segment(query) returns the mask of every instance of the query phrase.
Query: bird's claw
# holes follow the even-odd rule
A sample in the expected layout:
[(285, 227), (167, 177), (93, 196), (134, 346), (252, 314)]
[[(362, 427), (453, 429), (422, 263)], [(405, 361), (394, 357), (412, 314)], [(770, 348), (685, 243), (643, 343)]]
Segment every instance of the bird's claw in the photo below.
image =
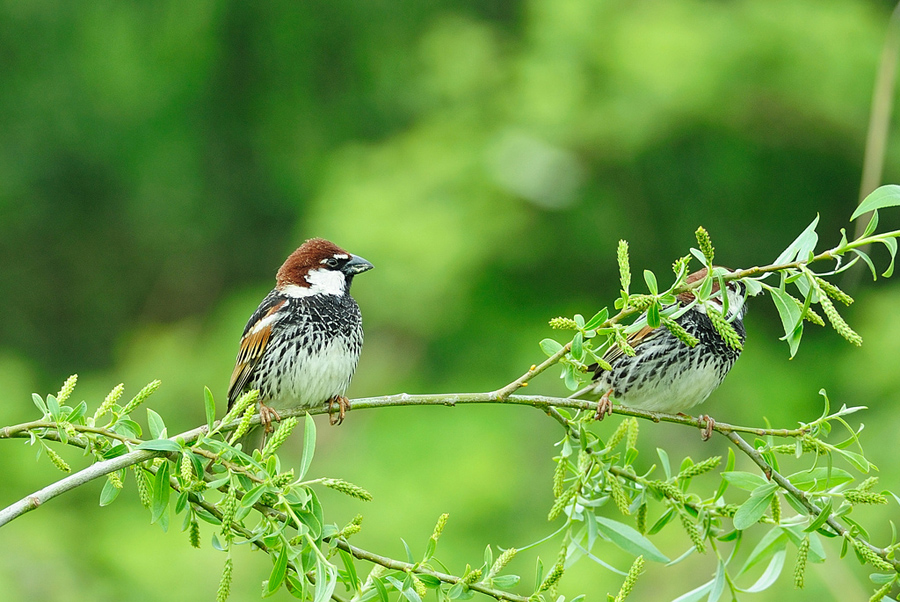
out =
[(603, 419), (605, 416), (612, 415), (613, 405), (609, 397), (613, 390), (611, 389), (601, 396), (597, 403), (597, 408), (595, 416), (595, 420), (599, 421)]
[(259, 405), (260, 422), (264, 427), (266, 434), (271, 433), (273, 429), (271, 424), (273, 420), (280, 422), (281, 418), (277, 411), (270, 407), (264, 404)]
[(707, 441), (710, 439), (716, 423), (712, 417), (704, 414), (698, 417), (698, 424), (701, 428), (701, 437), (702, 441)]
[[(350, 408), (350, 404), (348, 398), (344, 396), (335, 396), (327, 400), (330, 425), (335, 426), (343, 423), (346, 413)], [(338, 406), (337, 417), (333, 414), (335, 413), (334, 407), (335, 403)]]

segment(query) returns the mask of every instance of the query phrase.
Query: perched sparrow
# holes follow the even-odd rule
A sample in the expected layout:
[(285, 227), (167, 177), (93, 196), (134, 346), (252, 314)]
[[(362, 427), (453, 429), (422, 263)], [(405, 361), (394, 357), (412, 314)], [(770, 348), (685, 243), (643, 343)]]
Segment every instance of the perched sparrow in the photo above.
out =
[[(653, 328), (646, 326), (626, 338), (635, 351), (635, 356), (626, 355), (618, 347), (612, 346), (602, 358), (612, 366), (611, 372), (592, 365), (595, 370), (593, 384), (576, 394), (602, 395), (598, 406), (598, 418), (602, 418), (604, 413), (611, 413), (610, 395), (624, 405), (646, 410), (680, 414), (703, 402), (720, 385), (740, 354), (740, 349), (733, 348), (722, 338), (714, 327), (703, 304), (694, 305), (675, 321), (699, 341), (693, 348), (680, 341), (666, 327)], [(739, 282), (730, 282), (726, 285), (728, 302), (728, 318), (743, 343), (746, 333), (742, 319), (746, 312), (745, 299), (746, 286)], [(696, 298), (690, 291), (678, 295), (678, 303), (683, 307), (688, 305)], [(688, 275), (686, 283), (692, 283), (705, 278), (706, 268)], [(704, 439), (708, 439), (715, 422), (707, 416), (702, 416), (701, 421), (705, 419)], [(723, 305), (720, 295), (710, 300), (710, 305), (721, 312)], [(713, 284), (713, 294), (719, 290), (718, 282)]]
[(335, 402), (339, 407), (339, 417), (331, 424), (342, 423), (348, 404), (345, 394), (356, 368), (363, 340), (363, 331), (359, 307), (349, 293), (353, 276), (373, 268), (372, 264), (324, 239), (314, 238), (304, 243), (288, 257), (277, 273), (275, 287), (264, 299), (249, 320), (244, 330), (228, 392), (229, 408), (245, 390), (258, 389), (261, 420), (268, 431), (278, 409), (301, 407), (311, 408), (327, 403), (331, 411)]

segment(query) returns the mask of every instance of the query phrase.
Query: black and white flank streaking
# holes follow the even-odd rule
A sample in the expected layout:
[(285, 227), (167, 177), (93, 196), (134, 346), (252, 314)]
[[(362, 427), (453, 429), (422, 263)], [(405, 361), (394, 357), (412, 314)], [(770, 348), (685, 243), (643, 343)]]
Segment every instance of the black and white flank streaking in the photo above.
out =
[(341, 423), (348, 406), (344, 396), (356, 369), (363, 341), (361, 311), (349, 291), (354, 276), (373, 267), (371, 263), (321, 238), (309, 239), (288, 257), (277, 273), (275, 287), (260, 304), (245, 327), (228, 392), (229, 409), (246, 390), (259, 389), (259, 408), (263, 424), (268, 429), (273, 418), (278, 419), (277, 409), (312, 408), (326, 404), (339, 406), (339, 416), (332, 424)]
[[(722, 382), (740, 355), (741, 349), (730, 346), (720, 335), (713, 325), (703, 304), (696, 303), (675, 320), (699, 342), (691, 348), (676, 337), (665, 327), (653, 328), (646, 326), (626, 338), (635, 351), (635, 356), (626, 355), (618, 347), (612, 346), (602, 358), (612, 366), (611, 371), (596, 367), (593, 383), (575, 395), (602, 396), (598, 414), (609, 410), (608, 401), (610, 396), (624, 405), (650, 411), (673, 413), (683, 413), (706, 400)], [(747, 335), (742, 321), (746, 311), (746, 286), (739, 282), (729, 282), (726, 286), (728, 313), (725, 317), (735, 329), (742, 345)], [(683, 308), (692, 303), (696, 297), (690, 292), (678, 294), (678, 302)], [(706, 268), (688, 275), (687, 284), (706, 278)], [(721, 311), (723, 307), (722, 296), (718, 295), (708, 301), (712, 307)], [(707, 416), (706, 439), (714, 423)], [(718, 284), (714, 282), (713, 293), (719, 292)]]

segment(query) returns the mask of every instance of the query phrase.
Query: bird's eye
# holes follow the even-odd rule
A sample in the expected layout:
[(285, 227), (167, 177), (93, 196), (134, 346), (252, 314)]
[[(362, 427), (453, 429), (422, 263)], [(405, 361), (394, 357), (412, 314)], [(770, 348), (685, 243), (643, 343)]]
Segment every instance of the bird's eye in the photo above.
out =
[(333, 269), (338, 267), (339, 263), (340, 262), (336, 259), (332, 257), (325, 260), (325, 263), (328, 267)]

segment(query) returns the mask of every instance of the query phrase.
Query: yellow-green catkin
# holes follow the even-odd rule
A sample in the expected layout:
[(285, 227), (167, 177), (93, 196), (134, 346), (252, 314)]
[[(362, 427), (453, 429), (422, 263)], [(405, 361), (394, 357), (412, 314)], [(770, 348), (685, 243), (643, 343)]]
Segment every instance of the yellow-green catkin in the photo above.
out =
[(463, 583), (467, 584), (471, 584), (475, 583), (481, 579), (482, 571), (481, 569), (473, 569), (467, 564), (466, 569), (461, 579)]
[(557, 463), (553, 476), (553, 483), (552, 490), (554, 498), (559, 497), (563, 491), (565, 477), (567, 473), (568, 460), (564, 457), (559, 457)]
[(805, 574), (810, 544), (809, 538), (807, 536), (802, 542), (798, 549), (797, 559), (793, 575), (794, 585), (795, 589), (803, 589), (805, 582)]
[(44, 445), (44, 449), (47, 455), (50, 460), (61, 472), (71, 473), (71, 468), (67, 462), (54, 450), (48, 446)]
[(584, 450), (580, 450), (578, 456), (578, 463), (577, 470), (579, 474), (586, 475), (589, 473), (593, 465), (593, 462), (591, 454)]
[(188, 484), (194, 480), (195, 476), (193, 463), (190, 455), (188, 452), (184, 452), (181, 457), (180, 472), (180, 476), (183, 481)]
[(420, 598), (425, 598), (428, 593), (427, 587), (425, 585), (413, 571), (409, 571), (409, 575), (413, 584), (413, 588)]
[(191, 546), (197, 549), (201, 548), (200, 547), (200, 530), (198, 521), (194, 517), (191, 521), (189, 525), (189, 541)]
[(680, 341), (689, 347), (693, 348), (698, 344), (699, 340), (688, 332), (681, 324), (669, 317), (665, 316), (661, 316), (661, 323), (666, 328)]
[(118, 471), (107, 474), (109, 482), (117, 489), (121, 490), (124, 486), (122, 479)]
[(228, 411), (222, 420), (222, 424), (226, 424), (231, 422), (244, 415), (246, 409), (252, 406), (256, 407), (254, 403), (258, 400), (259, 394), (258, 390), (254, 389), (242, 394)]
[(707, 305), (707, 314), (715, 329), (723, 340), (731, 347), (738, 350), (742, 350), (742, 343), (740, 337), (734, 328), (719, 311)]
[(894, 583), (893, 581), (889, 581), (883, 585), (877, 590), (873, 594), (870, 598), (868, 602), (881, 602), (890, 592), (892, 588)]
[(570, 487), (561, 494), (555, 501), (548, 514), (548, 520), (551, 521), (555, 520), (563, 511), (576, 494), (578, 489), (577, 484)]
[(634, 561), (628, 572), (624, 581), (616, 597), (614, 598), (615, 602), (623, 602), (632, 591), (638, 578), (643, 571), (645, 562), (643, 556), (638, 556)]
[[(256, 410), (255, 406), (251, 405), (246, 408), (237, 427), (228, 442), (233, 445), (236, 441), (245, 435), (250, 430), (252, 421)], [(249, 453), (248, 449), (243, 451)]]
[(817, 293), (820, 306), (834, 329), (839, 334), (849, 342), (857, 346), (862, 345), (862, 337), (850, 327), (839, 313), (831, 300), (817, 281), (813, 278), (812, 282)]
[(363, 516), (361, 514), (357, 514), (352, 521), (343, 527), (340, 532), (340, 535), (344, 537), (348, 537), (357, 533), (361, 530), (361, 524), (363, 520)]
[(640, 310), (645, 310), (656, 302), (656, 297), (652, 295), (634, 294), (636, 295), (630, 295), (628, 299), (628, 304), (635, 309)]
[(714, 260), (714, 250), (709, 233), (701, 225), (695, 233), (699, 248), (707, 261), (708, 265), (712, 265)]
[(236, 514), (238, 507), (238, 501), (233, 490), (230, 487), (223, 500), (219, 503), (222, 514), (222, 532), (229, 540), (231, 536), (231, 532), (230, 528)]
[(135, 479), (140, 501), (143, 506), (149, 508), (152, 503), (152, 497), (150, 493), (150, 489), (146, 471), (140, 466), (140, 465), (136, 465), (132, 467), (134, 470)]
[(620, 329), (616, 329), (615, 334), (614, 343), (625, 355), (630, 356), (635, 356), (636, 353), (634, 349), (628, 342)]
[(631, 279), (630, 266), (628, 248), (628, 244), (626, 240), (621, 240), (618, 242), (617, 253), (617, 261), (619, 269), (620, 279), (620, 283), (623, 291), (627, 293), (629, 290)]
[[(804, 319), (810, 322), (819, 326), (824, 326), (825, 324), (824, 320), (810, 307), (805, 311), (807, 312), (803, 316)], [(788, 295), (802, 311), (803, 305), (804, 307), (804, 302), (790, 295)]]
[(500, 574), (510, 561), (514, 558), (517, 553), (517, 548), (508, 548), (494, 561), (485, 579), (490, 580)]
[(848, 306), (854, 302), (854, 299), (835, 285), (817, 276), (815, 279), (821, 289), (830, 297)]
[(714, 456), (703, 461), (692, 465), (686, 468), (679, 473), (676, 478), (678, 480), (684, 480), (707, 473), (713, 470), (721, 463), (722, 457), (720, 456)]
[(447, 523), (450, 514), (444, 513), (439, 517), (432, 534), (431, 537), (436, 543), (438, 541)]
[(637, 530), (642, 534), (646, 534), (646, 523), (648, 508), (647, 504), (643, 502), (638, 508), (636, 519)]
[(94, 415), (95, 422), (105, 414), (111, 411), (113, 407), (121, 397), (124, 391), (124, 384), (120, 383), (113, 388), (98, 408)]
[(627, 424), (626, 447), (628, 449), (636, 449), (636, 445), (639, 432), (639, 424), (637, 418), (632, 417), (626, 420)]
[(123, 408), (123, 414), (129, 414), (143, 403), (158, 389), (161, 384), (161, 381), (157, 379), (152, 381), (142, 388), (134, 398)]
[(562, 317), (557, 317), (550, 320), (549, 324), (553, 329), (566, 330), (578, 330), (578, 326), (576, 322), (570, 318)]
[(57, 399), (60, 404), (65, 403), (71, 395), (75, 387), (78, 378), (77, 374), (73, 374), (65, 381), (57, 395)]
[(830, 449), (822, 442), (813, 436), (807, 434), (801, 436), (801, 444), (803, 452), (810, 452), (814, 451), (818, 455), (824, 455), (830, 453)]
[(854, 538), (853, 543), (859, 555), (874, 567), (880, 570), (889, 571), (895, 570), (893, 565), (887, 561), (861, 541)]
[(606, 445), (608, 449), (613, 449), (623, 440), (628, 431), (629, 423), (629, 419), (623, 419), (610, 437)]
[(298, 422), (297, 417), (289, 417), (281, 422), (275, 432), (266, 443), (262, 451), (262, 457), (272, 456), (288, 438)]
[(772, 497), (771, 506), (772, 518), (775, 524), (780, 524), (782, 515), (782, 507), (780, 499), (777, 493)]
[(538, 591), (543, 592), (548, 590), (555, 586), (560, 580), (563, 575), (566, 555), (564, 547), (558, 558), (557, 562), (545, 578), (541, 584)]
[(679, 516), (683, 527), (689, 536), (698, 553), (706, 553), (704, 540), (699, 530), (698, 525), (695, 524), (687, 514), (683, 512), (679, 512)]
[(683, 491), (673, 483), (657, 480), (655, 481), (651, 481), (647, 484), (663, 495), (672, 500), (683, 504), (685, 500)]
[(228, 557), (225, 562), (222, 575), (216, 595), (216, 602), (225, 602), (229, 596), (232, 581), (233, 567), (233, 562), (230, 556)]
[(845, 499), (852, 505), (863, 504), (870, 504), (879, 505), (888, 503), (886, 496), (874, 492), (862, 491), (858, 489), (851, 489), (844, 492)]
[(371, 501), (373, 498), (371, 494), (363, 488), (356, 485), (340, 479), (326, 478), (322, 482), (325, 486), (355, 498), (365, 501)]
[(610, 491), (611, 496), (621, 514), (628, 516), (631, 514), (629, 507), (631, 503), (622, 485), (614, 474), (610, 473), (607, 473), (607, 481)]
[(677, 275), (682, 271), (687, 271), (687, 268), (691, 260), (692, 255), (688, 254), (680, 258), (673, 263), (672, 268), (673, 272)]

